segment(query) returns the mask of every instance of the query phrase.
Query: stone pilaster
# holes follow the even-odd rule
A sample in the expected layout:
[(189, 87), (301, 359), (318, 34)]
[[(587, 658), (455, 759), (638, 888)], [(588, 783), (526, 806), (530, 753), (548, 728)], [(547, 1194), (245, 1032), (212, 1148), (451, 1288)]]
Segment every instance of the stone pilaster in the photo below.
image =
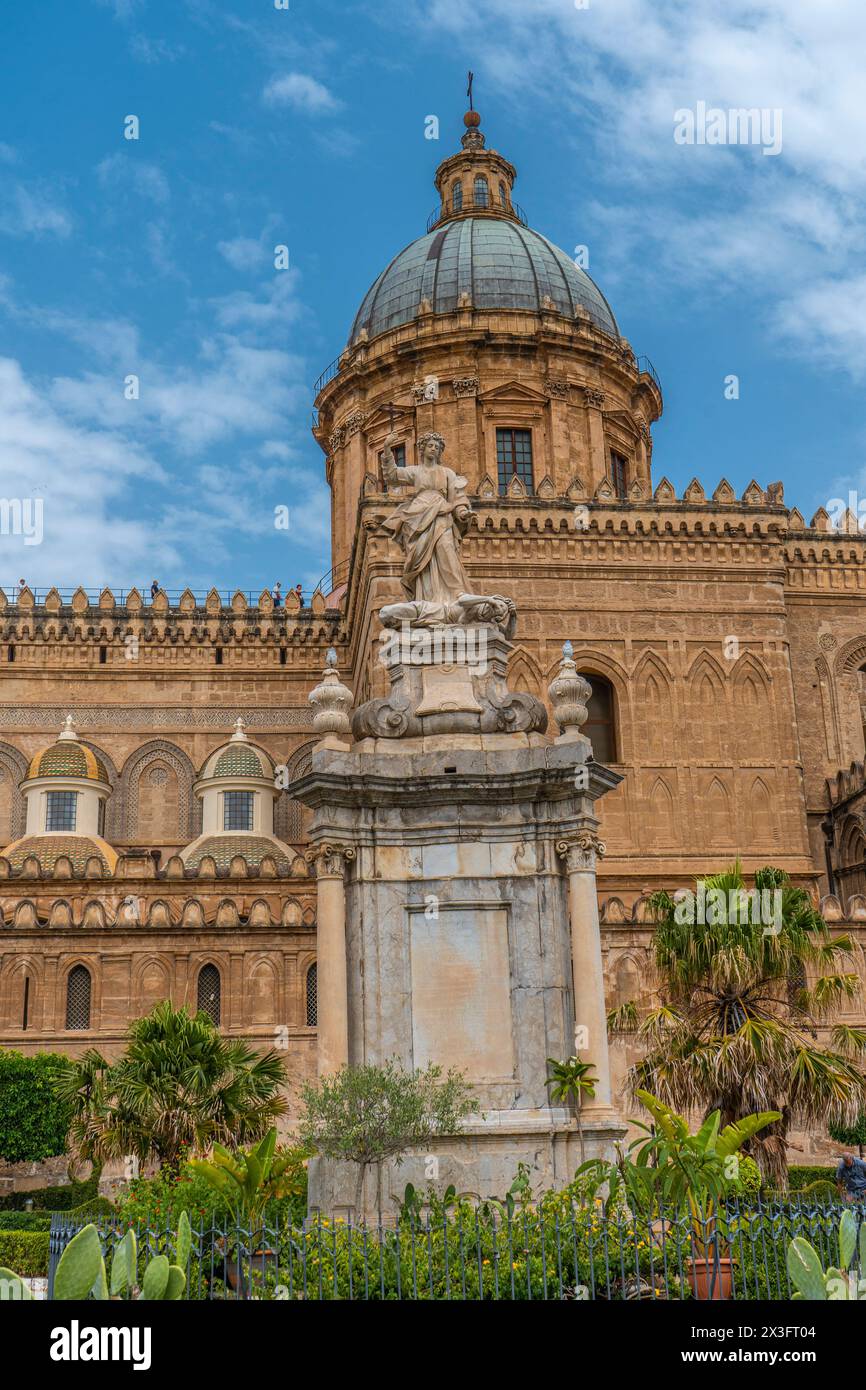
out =
[(575, 1021), (575, 1052), (582, 1054), (582, 1061), (592, 1061), (597, 1079), (595, 1099), (586, 1102), (581, 1108), (588, 1113), (611, 1112), (611, 1080), (596, 879), (597, 860), (605, 854), (605, 847), (593, 828), (580, 830), (557, 843), (557, 853), (563, 861), (568, 878), (568, 891)]
[(348, 1063), (348, 1002), (345, 892), (344, 879), (348, 864), (355, 858), (355, 849), (350, 845), (321, 842), (309, 848), (305, 856), (316, 874), (318, 891), (317, 912), (318, 1072), (320, 1076), (332, 1074)]

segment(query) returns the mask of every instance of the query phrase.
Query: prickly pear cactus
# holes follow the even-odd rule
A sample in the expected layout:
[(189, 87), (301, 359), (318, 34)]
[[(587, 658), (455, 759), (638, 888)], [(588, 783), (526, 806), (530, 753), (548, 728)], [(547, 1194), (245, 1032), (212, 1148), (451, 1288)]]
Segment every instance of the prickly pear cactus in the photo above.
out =
[(846, 1210), (841, 1219), (839, 1233), (839, 1251), (841, 1268), (830, 1267), (825, 1271), (813, 1246), (802, 1237), (794, 1238), (789, 1244), (787, 1254), (787, 1267), (791, 1281), (795, 1289), (792, 1299), (808, 1301), (866, 1301), (866, 1273), (866, 1222), (861, 1226), (859, 1238), (859, 1262), (860, 1276), (849, 1268), (858, 1245), (857, 1224), (852, 1213)]

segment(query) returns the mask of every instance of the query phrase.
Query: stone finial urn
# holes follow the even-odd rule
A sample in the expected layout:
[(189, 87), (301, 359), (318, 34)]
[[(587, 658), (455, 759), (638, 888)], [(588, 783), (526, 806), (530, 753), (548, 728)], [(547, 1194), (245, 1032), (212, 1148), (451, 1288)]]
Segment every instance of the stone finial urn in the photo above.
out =
[(563, 655), (559, 669), (548, 687), (553, 717), (560, 729), (560, 740), (573, 741), (586, 737), (579, 732), (588, 717), (588, 702), (592, 693), (590, 684), (577, 670), (573, 657), (573, 645), (568, 641), (563, 644)]
[(353, 703), (353, 693), (340, 680), (336, 664), (337, 659), (335, 649), (329, 648), (322, 680), (309, 694), (309, 703), (314, 707), (313, 728), (321, 736), (347, 734), (350, 730), (349, 712)]

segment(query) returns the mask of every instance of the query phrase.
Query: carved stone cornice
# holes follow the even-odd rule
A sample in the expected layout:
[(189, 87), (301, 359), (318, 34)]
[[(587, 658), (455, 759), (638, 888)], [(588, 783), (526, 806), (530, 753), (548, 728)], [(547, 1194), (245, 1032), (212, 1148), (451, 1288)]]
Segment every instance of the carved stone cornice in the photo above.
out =
[(557, 843), (556, 848), (557, 855), (564, 860), (567, 872), (584, 871), (594, 871), (597, 860), (603, 857), (606, 852), (606, 846), (595, 831), (583, 830)]
[(356, 849), (350, 845), (323, 841), (307, 849), (304, 857), (313, 870), (316, 879), (343, 879), (348, 865), (356, 856)]

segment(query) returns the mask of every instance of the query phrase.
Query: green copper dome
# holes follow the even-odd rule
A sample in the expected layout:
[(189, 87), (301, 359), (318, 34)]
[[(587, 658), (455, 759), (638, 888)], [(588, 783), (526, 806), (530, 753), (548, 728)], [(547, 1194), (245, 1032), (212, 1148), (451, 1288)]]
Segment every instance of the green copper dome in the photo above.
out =
[(552, 301), (555, 310), (571, 318), (582, 310), (597, 328), (617, 339), (620, 333), (609, 304), (589, 276), (562, 251), (538, 233), (507, 217), (465, 216), (438, 227), (403, 250), (380, 275), (366, 295), (354, 323), (349, 342), (354, 343), (364, 328), (370, 338), (414, 319), (423, 300), (428, 300), (435, 314), (456, 310), (461, 295), (467, 293), (473, 308), (540, 311), (546, 300)]

